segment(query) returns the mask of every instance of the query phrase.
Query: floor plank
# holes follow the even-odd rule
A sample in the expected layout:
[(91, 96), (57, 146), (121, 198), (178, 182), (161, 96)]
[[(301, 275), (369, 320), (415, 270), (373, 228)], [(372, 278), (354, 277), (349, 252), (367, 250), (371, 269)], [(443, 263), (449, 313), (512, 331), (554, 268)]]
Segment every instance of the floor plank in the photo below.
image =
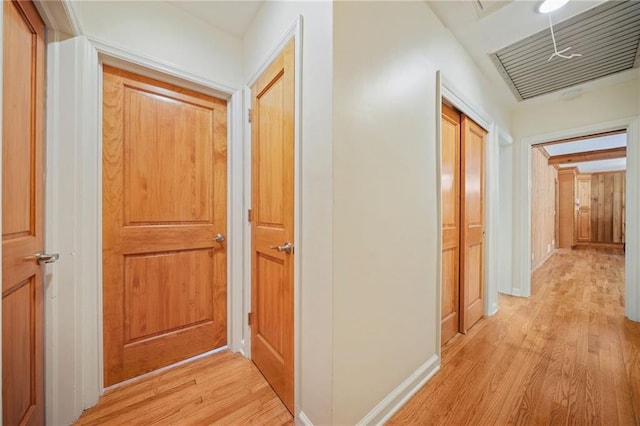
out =
[(640, 324), (624, 319), (624, 255), (620, 249), (581, 247), (574, 250), (559, 250), (543, 265), (535, 271), (532, 280), (532, 297), (527, 299), (500, 295), (498, 315), (482, 320), (465, 335), (457, 335), (442, 348), (442, 369), (389, 421), (388, 425), (461, 425), (516, 424), (537, 425), (560, 424), (640, 425)]
[(240, 355), (225, 351), (170, 370), (164, 371), (112, 390), (103, 395), (97, 405), (85, 411), (75, 425), (81, 426), (98, 425), (268, 425), (294, 425), (291, 415), (253, 363)]

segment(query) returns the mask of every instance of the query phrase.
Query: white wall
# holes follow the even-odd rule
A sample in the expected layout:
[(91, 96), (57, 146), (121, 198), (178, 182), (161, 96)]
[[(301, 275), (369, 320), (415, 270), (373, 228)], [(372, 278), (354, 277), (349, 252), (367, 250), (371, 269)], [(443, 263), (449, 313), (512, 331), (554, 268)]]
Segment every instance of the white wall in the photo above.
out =
[(501, 127), (509, 129), (508, 110), (492, 101), (492, 90), (463, 49), (443, 26), (425, 2), (336, 2), (334, 6), (334, 198), (333, 424), (352, 424), (361, 419), (409, 376), (438, 352), (437, 331), (441, 324), (437, 314), (437, 247), (439, 235), (437, 220), (436, 124), (440, 118), (436, 116), (436, 70), (441, 69), (448, 81), (453, 82), (472, 103), (490, 114)]
[(261, 8), (244, 38), (244, 83), (253, 77), (299, 16), (303, 18), (302, 90), (301, 189), (301, 246), (296, 248), (296, 254), (301, 257), (301, 336), (300, 401), (296, 401), (296, 415), (301, 410), (315, 425), (331, 424), (331, 354), (332, 283), (333, 279), (332, 258), (332, 222), (333, 200), (332, 189), (332, 2), (266, 2)]
[[(604, 87), (585, 93), (577, 98), (569, 100), (551, 100), (547, 102), (523, 103), (512, 113), (512, 134), (514, 138), (513, 157), (514, 163), (519, 165), (523, 149), (530, 149), (529, 145), (523, 148), (522, 139), (577, 128), (587, 127), (599, 123), (609, 122), (632, 117), (637, 117), (640, 112), (640, 100), (638, 94), (638, 80), (632, 80), (617, 85)], [(514, 267), (512, 280), (514, 288), (520, 289), (523, 274), (529, 274), (528, 267), (524, 267), (520, 260), (529, 255), (528, 250), (524, 255), (520, 243), (526, 231), (524, 219), (529, 212), (522, 211), (519, 193), (522, 182), (521, 167), (516, 167), (513, 176), (513, 263)]]
[(102, 40), (129, 50), (141, 56), (148, 57), (231, 88), (240, 88), (242, 83), (242, 40), (186, 13), (181, 9), (164, 2), (134, 1), (73, 1), (73, 7), (79, 20), (82, 33), (93, 39)]
[(498, 291), (502, 293), (512, 294), (512, 254), (513, 246), (512, 242), (513, 204), (513, 144), (505, 144), (500, 146), (500, 182), (499, 222), (500, 226), (498, 248)]

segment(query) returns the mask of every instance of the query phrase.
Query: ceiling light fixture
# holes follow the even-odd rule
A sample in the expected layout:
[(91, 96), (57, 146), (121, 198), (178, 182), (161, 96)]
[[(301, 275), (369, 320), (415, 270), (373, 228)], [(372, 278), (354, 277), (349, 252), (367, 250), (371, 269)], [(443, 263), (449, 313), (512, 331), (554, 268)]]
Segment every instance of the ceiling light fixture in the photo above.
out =
[(569, 2), (569, 0), (544, 0), (542, 4), (539, 6), (538, 11), (540, 13), (550, 13), (561, 8)]

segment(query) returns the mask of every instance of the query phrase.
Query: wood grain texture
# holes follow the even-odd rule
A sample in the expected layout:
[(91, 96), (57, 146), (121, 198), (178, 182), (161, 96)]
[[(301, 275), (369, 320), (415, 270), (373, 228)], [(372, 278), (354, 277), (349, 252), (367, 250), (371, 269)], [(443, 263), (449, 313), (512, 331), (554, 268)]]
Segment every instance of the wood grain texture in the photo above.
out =
[(484, 314), (484, 261), (485, 191), (485, 147), (486, 131), (466, 116), (462, 114), (461, 123), (461, 198), (460, 202), (461, 226), (460, 276), (461, 322), (461, 331), (466, 333)]
[(226, 244), (214, 241), (215, 235), (226, 231), (227, 157), (226, 101), (105, 66), (103, 80), (103, 291), (105, 382), (107, 386), (213, 349), (226, 344)]
[(626, 172), (609, 172), (607, 173), (595, 173), (591, 175), (591, 225), (592, 233), (590, 241), (601, 243), (625, 243), (624, 231), (626, 218), (625, 219), (626, 176)]
[(44, 423), (44, 393), (43, 370), (44, 364), (43, 315), (43, 268), (37, 262), (33, 254), (43, 251), (43, 195), (45, 64), (45, 27), (32, 1), (3, 1), (3, 32), (2, 187), (2, 377), (3, 384), (2, 401), (3, 406), (1, 423), (5, 425), (39, 425)]
[(252, 272), (252, 312), (254, 320), (251, 325), (252, 341), (252, 359), (290, 411), (294, 411), (294, 345), (293, 324), (294, 320), (293, 261), (295, 254), (276, 251), (274, 247), (294, 242), (294, 87), (294, 41), (291, 40), (258, 79), (252, 88)]
[(101, 397), (97, 405), (85, 411), (75, 425), (250, 425), (293, 425), (293, 420), (291, 415), (252, 362), (239, 355), (225, 351), (167, 371), (162, 372), (110, 391)]
[(559, 222), (558, 237), (559, 235), (558, 248), (569, 248), (575, 245), (576, 240), (575, 217), (576, 210), (575, 207), (576, 169), (572, 168), (570, 169), (560, 169), (558, 172), (558, 180), (559, 202), (558, 208)]
[(576, 192), (578, 203), (578, 208), (576, 217), (577, 223), (576, 227), (577, 231), (576, 238), (576, 242), (588, 242), (592, 240), (591, 231), (591, 197), (592, 177), (588, 174), (578, 174), (576, 178)]
[(531, 265), (532, 271), (545, 261), (556, 246), (555, 224), (556, 220), (556, 191), (557, 169), (547, 164), (547, 159), (544, 154), (545, 150), (541, 147), (533, 147), (531, 154), (531, 251), (532, 258)]
[(500, 310), (495, 316), (483, 319), (468, 334), (455, 337), (442, 349), (442, 368), (387, 424), (392, 425), (481, 425), (524, 424), (536, 425), (559, 424), (640, 425), (640, 324), (624, 319), (624, 256), (621, 249), (578, 248), (573, 250), (560, 249), (532, 275), (532, 297), (522, 298), (500, 295)]
[(446, 342), (458, 333), (460, 328), (460, 293), (459, 289), (460, 247), (460, 148), (461, 132), (460, 125), (461, 117), (459, 113), (444, 103), (442, 109), (441, 146), (441, 178), (443, 243), (442, 252), (441, 329), (441, 343)]
[(613, 148), (576, 153), (558, 155), (549, 157), (548, 164), (553, 165), (576, 163), (594, 161), (612, 159), (621, 158), (625, 158), (627, 154), (626, 151), (626, 147), (621, 147), (617, 148)]

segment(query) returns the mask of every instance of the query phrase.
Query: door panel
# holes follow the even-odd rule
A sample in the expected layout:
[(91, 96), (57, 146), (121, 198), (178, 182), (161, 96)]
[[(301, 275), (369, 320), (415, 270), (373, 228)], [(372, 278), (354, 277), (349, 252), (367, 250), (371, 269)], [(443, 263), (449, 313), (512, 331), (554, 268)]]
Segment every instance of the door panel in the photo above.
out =
[(251, 324), (252, 334), (252, 359), (291, 412), (293, 409), (293, 252), (278, 251), (274, 248), (293, 241), (294, 179), (294, 44), (292, 40), (260, 77), (252, 88), (252, 306), (253, 320)]
[(23, 424), (34, 425), (44, 424), (43, 377), (43, 297), (42, 267), (38, 265), (34, 254), (43, 250), (43, 170), (44, 64), (45, 56), (44, 25), (32, 3), (5, 1), (3, 7), (3, 136), (2, 168), (3, 176), (2, 199), (3, 243), (2, 298), (2, 333), (3, 425)]
[(472, 120), (463, 115), (461, 123), (461, 156), (462, 160), (461, 181), (461, 216), (462, 220), (461, 235), (461, 298), (463, 305), (461, 312), (461, 331), (465, 332), (479, 320), (484, 315), (484, 208), (485, 142), (486, 132)]
[(575, 169), (559, 169), (558, 174), (559, 204), (559, 232), (558, 248), (569, 248), (575, 245), (575, 185)]
[(442, 258), (442, 273), (441, 342), (445, 343), (458, 333), (460, 316), (459, 311), (459, 265), (460, 247), (459, 243), (460, 235), (459, 225), (460, 219), (460, 114), (443, 103), (442, 108), (441, 145), (441, 179), (443, 239)]
[(577, 241), (584, 242), (588, 242), (592, 240), (591, 235), (591, 175), (578, 175), (577, 180), (577, 196), (579, 205), (577, 215)]
[(2, 197), (2, 423), (6, 425), (36, 425), (44, 423), (43, 353), (44, 345), (42, 330), (43, 322), (43, 298), (42, 269), (33, 254), (43, 250), (43, 169), (44, 137), (43, 128), (44, 106), (44, 25), (32, 2), (4, 2), (3, 33), (3, 60)]
[(215, 241), (216, 234), (226, 232), (226, 102), (178, 87), (105, 66), (103, 80), (103, 295), (105, 358), (105, 382), (107, 386), (210, 350), (226, 345), (226, 244)]

